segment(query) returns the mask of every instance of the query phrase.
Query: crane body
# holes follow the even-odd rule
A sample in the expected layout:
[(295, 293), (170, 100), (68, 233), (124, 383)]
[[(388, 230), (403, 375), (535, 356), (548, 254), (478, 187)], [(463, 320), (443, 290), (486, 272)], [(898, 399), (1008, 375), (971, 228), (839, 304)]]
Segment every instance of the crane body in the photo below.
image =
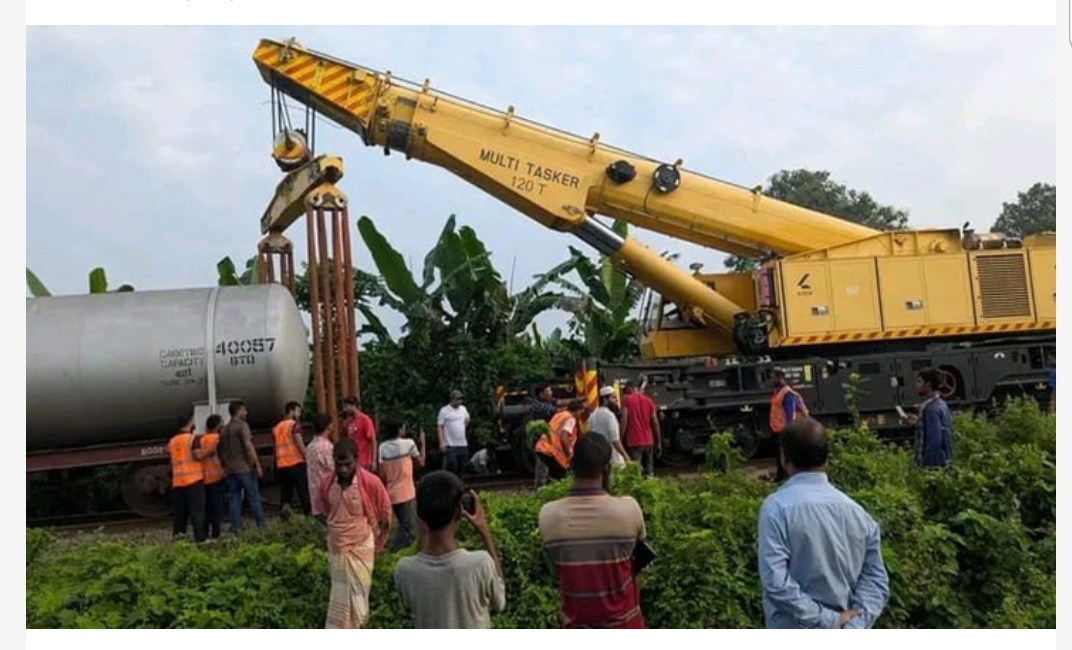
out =
[[(819, 402), (811, 412), (841, 419), (848, 409), (844, 398), (822, 397), (823, 391), (843, 391), (845, 369), (859, 366), (886, 375), (891, 388), (880, 390), (864, 410), (883, 417), (878, 427), (897, 427), (886, 420), (894, 406), (911, 400), (911, 369), (932, 361), (949, 373), (948, 399), (977, 405), (1004, 391), (1036, 393), (1045, 360), (1056, 345), (1056, 235), (1051, 233), (1019, 239), (992, 233), (977, 235), (966, 228), (885, 232), (764, 196), (758, 188), (747, 188), (685, 169), (682, 161), (660, 161), (601, 143), (598, 133), (585, 138), (517, 117), (513, 107), (500, 111), (377, 71), (305, 48), (295, 41), (262, 40), (258, 43), (252, 58), (263, 80), (274, 89), (358, 135), (366, 145), (441, 167), (549, 229), (575, 235), (651, 290), (642, 312), (641, 353), (659, 364), (590, 364), (604, 379), (635, 380), (640, 374), (652, 381), (662, 409), (680, 416), (681, 449), (703, 445), (694, 434), (728, 424), (764, 435), (764, 378), (775, 360), (802, 394)], [(755, 273), (704, 274), (684, 271), (632, 237), (618, 235), (597, 219), (599, 215), (720, 252), (761, 260)], [(284, 138), (276, 160), (285, 171), (298, 165), (290, 139)], [(980, 350), (1024, 363), (989, 367), (975, 356)], [(696, 358), (731, 358), (732, 370), (698, 366)]]

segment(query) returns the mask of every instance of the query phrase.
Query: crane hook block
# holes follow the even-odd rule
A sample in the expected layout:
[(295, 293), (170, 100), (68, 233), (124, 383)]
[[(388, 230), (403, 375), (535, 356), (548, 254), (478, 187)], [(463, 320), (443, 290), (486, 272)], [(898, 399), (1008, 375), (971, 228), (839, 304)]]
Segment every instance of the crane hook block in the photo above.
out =
[(288, 173), (311, 161), (312, 155), (303, 130), (292, 130), (283, 130), (275, 136), (273, 145), (272, 156), (281, 170)]
[(653, 184), (656, 190), (664, 194), (674, 191), (679, 187), (681, 180), (679, 170), (674, 166), (666, 164), (662, 164), (653, 172)]
[(619, 160), (607, 166), (606, 173), (609, 179), (617, 185), (620, 185), (633, 180), (636, 176), (636, 170), (634, 166), (627, 161), (623, 160)]

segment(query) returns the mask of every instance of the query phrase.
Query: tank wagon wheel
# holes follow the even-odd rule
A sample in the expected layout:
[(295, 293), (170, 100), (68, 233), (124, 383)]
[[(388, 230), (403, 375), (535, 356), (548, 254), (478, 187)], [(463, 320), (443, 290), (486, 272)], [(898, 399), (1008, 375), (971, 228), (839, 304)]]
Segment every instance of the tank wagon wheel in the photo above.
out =
[(169, 501), (170, 465), (131, 465), (125, 470), (121, 485), (121, 493), (125, 504), (132, 511), (144, 518), (160, 518), (168, 516), (173, 511)]
[(743, 424), (738, 424), (733, 431), (733, 440), (735, 445), (741, 453), (746, 461), (754, 458), (760, 447), (761, 442), (753, 427)]
[(670, 445), (663, 444), (662, 453), (659, 461), (662, 465), (676, 469), (686, 469), (693, 464), (693, 450), (696, 444), (694, 432), (684, 428), (678, 428), (670, 434)]

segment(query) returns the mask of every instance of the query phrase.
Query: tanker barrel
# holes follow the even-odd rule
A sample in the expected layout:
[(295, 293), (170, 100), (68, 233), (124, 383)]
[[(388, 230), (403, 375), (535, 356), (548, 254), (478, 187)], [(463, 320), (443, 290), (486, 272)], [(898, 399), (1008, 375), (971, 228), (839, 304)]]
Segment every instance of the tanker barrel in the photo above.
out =
[(27, 451), (42, 451), (157, 441), (174, 435), (176, 415), (197, 411), (201, 419), (213, 393), (219, 402), (240, 398), (249, 408), (249, 424), (255, 428), (271, 426), (281, 417), (284, 402), (304, 399), (308, 383), (310, 358), (308, 334), (293, 296), (279, 284), (29, 298), (26, 304), (27, 346)]

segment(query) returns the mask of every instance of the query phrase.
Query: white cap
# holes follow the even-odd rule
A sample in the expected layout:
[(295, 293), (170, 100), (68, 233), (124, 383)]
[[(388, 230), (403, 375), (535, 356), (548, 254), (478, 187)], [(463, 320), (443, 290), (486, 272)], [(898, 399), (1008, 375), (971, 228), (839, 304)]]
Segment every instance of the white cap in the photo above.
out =
[(600, 389), (599, 394), (600, 397), (604, 397), (609, 396), (615, 394), (615, 389), (611, 386), (605, 386)]

